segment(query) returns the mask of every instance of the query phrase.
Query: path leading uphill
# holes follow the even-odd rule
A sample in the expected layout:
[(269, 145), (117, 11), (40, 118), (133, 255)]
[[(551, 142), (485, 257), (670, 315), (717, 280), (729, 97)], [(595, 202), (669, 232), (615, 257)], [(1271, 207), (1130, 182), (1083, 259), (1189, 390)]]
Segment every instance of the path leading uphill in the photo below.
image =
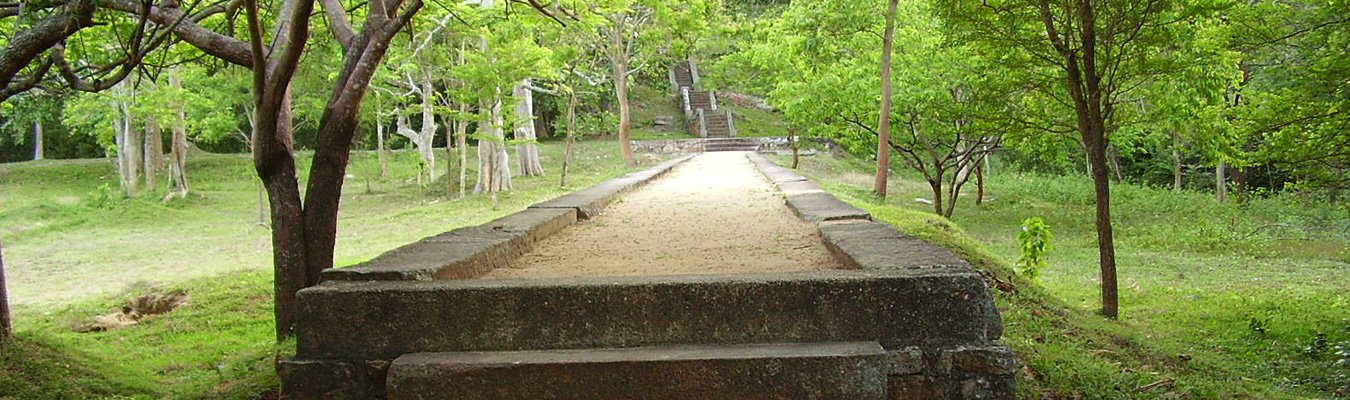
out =
[(509, 268), (499, 268), (481, 277), (486, 279), (563, 277), (805, 271), (840, 268), (839, 264), (823, 245), (813, 224), (801, 221), (785, 206), (782, 197), (747, 158), (744, 152), (703, 153), (678, 166), (665, 175), (628, 194), (621, 200), (609, 206), (602, 215), (576, 224), (536, 244), (535, 249), (519, 258)]

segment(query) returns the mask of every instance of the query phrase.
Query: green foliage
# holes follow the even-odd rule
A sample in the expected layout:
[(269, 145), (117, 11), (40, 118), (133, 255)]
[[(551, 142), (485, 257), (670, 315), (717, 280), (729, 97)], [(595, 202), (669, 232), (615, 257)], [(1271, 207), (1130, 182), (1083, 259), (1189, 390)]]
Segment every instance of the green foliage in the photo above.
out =
[[(914, 180), (914, 173), (902, 171), (891, 183), (891, 200), (879, 203), (870, 193), (870, 163), (857, 158), (805, 157), (800, 170), (840, 198), (870, 212), (875, 219), (893, 224), (899, 230), (949, 248), (987, 277), (1004, 321), (1003, 343), (1013, 348), (1025, 365), (1019, 376), (1019, 398), (1108, 398), (1131, 399), (1182, 398), (1330, 398), (1347, 389), (1350, 362), (1342, 363), (1337, 345), (1350, 340), (1350, 298), (1344, 291), (1350, 279), (1344, 272), (1350, 257), (1345, 246), (1345, 214), (1322, 203), (1297, 201), (1295, 196), (1278, 196), (1242, 204), (1216, 204), (1207, 193), (1165, 190), (1128, 184), (1113, 185), (1112, 205), (1117, 208), (1117, 257), (1130, 268), (1122, 270), (1122, 321), (1109, 322), (1096, 315), (1096, 251), (1089, 184), (1086, 177), (1004, 173), (987, 177), (986, 191), (993, 199), (964, 215), (959, 226), (926, 210), (928, 206), (906, 201), (927, 192), (926, 184)], [(1013, 272), (1021, 253), (1020, 244), (1008, 231), (1022, 223), (1028, 214), (1038, 215), (1055, 228), (1055, 269), (1044, 271), (1034, 283)], [(1304, 353), (1322, 331), (1327, 343), (1317, 358)], [(1272, 227), (1253, 229), (1274, 223), (1290, 226), (1272, 231)]]
[(1035, 281), (1039, 275), (1041, 270), (1048, 267), (1046, 259), (1049, 252), (1053, 250), (1052, 240), (1053, 236), (1048, 225), (1039, 217), (1030, 217), (1023, 221), (1017, 237), (1021, 254), (1017, 261), (1017, 266), (1020, 273), (1029, 279)]

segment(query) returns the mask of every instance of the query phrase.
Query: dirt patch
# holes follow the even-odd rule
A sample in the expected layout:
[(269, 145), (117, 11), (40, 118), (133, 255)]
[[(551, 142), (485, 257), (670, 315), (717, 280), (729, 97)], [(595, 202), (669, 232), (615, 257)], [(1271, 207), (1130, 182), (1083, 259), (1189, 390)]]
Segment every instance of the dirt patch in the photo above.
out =
[(182, 292), (174, 292), (166, 294), (151, 294), (139, 296), (130, 299), (117, 311), (107, 314), (93, 317), (93, 323), (78, 326), (74, 329), (79, 332), (86, 332), (103, 331), (130, 326), (153, 316), (167, 313), (187, 303), (189, 296)]
[(841, 268), (841, 264), (825, 249), (814, 225), (801, 221), (785, 206), (780, 194), (756, 169), (741, 152), (704, 153), (678, 166), (666, 175), (631, 193), (605, 210), (603, 215), (584, 221), (540, 242), (533, 251), (522, 256), (508, 267), (494, 270), (481, 278), (539, 278), (558, 277), (809, 271)]

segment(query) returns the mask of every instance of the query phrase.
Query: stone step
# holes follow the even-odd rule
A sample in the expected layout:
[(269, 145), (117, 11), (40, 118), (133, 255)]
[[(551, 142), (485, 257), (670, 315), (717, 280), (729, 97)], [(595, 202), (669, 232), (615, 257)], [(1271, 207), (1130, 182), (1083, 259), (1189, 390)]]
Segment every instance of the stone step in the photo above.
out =
[(389, 400), (418, 399), (667, 399), (678, 400), (723, 398), (754, 399), (884, 399), (887, 391), (887, 360), (885, 351), (877, 342), (843, 342), (652, 347), (578, 350), (482, 352), (422, 353), (404, 355), (394, 360), (389, 370), (387, 392)]

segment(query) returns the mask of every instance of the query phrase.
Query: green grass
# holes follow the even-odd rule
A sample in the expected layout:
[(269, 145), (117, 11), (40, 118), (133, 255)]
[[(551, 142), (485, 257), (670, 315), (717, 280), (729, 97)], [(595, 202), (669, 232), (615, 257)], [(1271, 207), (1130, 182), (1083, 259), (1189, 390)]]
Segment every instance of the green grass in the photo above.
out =
[[(162, 204), (159, 192), (127, 200), (99, 187), (116, 185), (111, 163), (104, 160), (43, 161), (0, 165), (0, 229), (18, 335), (13, 343), (0, 346), (0, 399), (85, 398), (96, 397), (249, 399), (278, 386), (272, 362), (294, 344), (275, 344), (273, 333), (269, 231), (256, 223), (256, 189), (249, 159), (235, 155), (193, 154), (188, 169), (193, 194), (186, 200)], [(543, 142), (540, 154), (548, 176), (515, 178), (513, 190), (499, 195), (497, 205), (483, 195), (446, 201), (443, 179), (425, 188), (415, 184), (415, 154), (408, 150), (393, 153), (390, 177), (381, 179), (374, 154), (354, 153), (343, 195), (337, 250), (337, 265), (355, 264), (399, 245), (454, 228), (482, 223), (574, 189), (626, 173), (612, 141), (578, 142), (568, 190), (557, 187), (562, 144)], [(130, 328), (100, 333), (75, 333), (73, 328), (117, 307), (129, 296), (164, 290), (185, 290), (191, 297), (188, 306)], [(301, 161), (302, 177), (308, 161)]]
[[(1019, 377), (1022, 398), (1324, 398), (1345, 396), (1350, 387), (1350, 355), (1335, 355), (1335, 345), (1350, 346), (1350, 262), (1344, 214), (1324, 205), (1299, 204), (1287, 198), (1253, 199), (1243, 204), (1216, 204), (1209, 195), (1115, 184), (1112, 197), (1121, 290), (1121, 321), (1109, 321), (1095, 315), (1098, 304), (1097, 255), (1090, 184), (1085, 177), (1008, 174), (993, 176), (987, 189), (992, 201), (982, 206), (973, 205), (973, 183), (957, 207), (954, 223), (931, 213), (930, 206), (914, 202), (915, 197), (932, 198), (925, 184), (904, 171), (893, 176), (888, 200), (880, 201), (870, 194), (870, 162), (822, 156), (803, 158), (802, 171), (840, 197), (865, 209), (901, 230), (944, 245), (963, 256), (992, 279), (1010, 283), (1014, 290), (995, 292), (1005, 323), (1004, 343), (1012, 347), (1028, 366)], [(1016, 276), (1009, 266), (1019, 256), (1015, 236), (1022, 218), (1042, 216), (1055, 231), (1055, 251), (1050, 254), (1050, 266), (1034, 284)], [(1321, 333), (1326, 347), (1313, 345)]]

